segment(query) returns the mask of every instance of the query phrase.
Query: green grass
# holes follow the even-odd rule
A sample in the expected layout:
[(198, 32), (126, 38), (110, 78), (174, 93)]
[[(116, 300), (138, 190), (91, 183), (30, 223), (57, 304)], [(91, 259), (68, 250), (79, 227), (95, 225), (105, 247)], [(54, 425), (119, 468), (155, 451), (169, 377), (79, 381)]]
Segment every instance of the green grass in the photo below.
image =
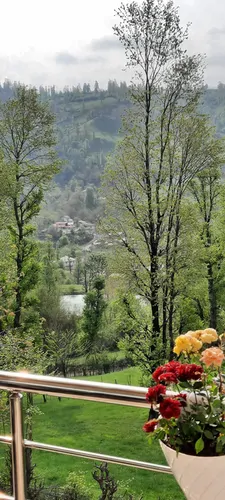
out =
[(126, 385), (131, 385), (136, 386), (140, 385), (141, 379), (141, 372), (138, 367), (131, 367), (117, 372), (113, 372), (106, 374), (101, 375), (89, 376), (81, 377), (88, 380), (92, 380), (107, 383), (112, 383)]
[[(105, 351), (106, 354), (109, 359), (114, 359), (118, 360), (125, 359), (125, 353), (121, 350), (117, 351)], [(77, 365), (84, 364), (86, 361), (86, 356), (80, 356), (75, 359)], [(107, 378), (110, 375), (110, 374), (107, 374)], [(112, 377), (113, 377), (113, 373), (111, 373)], [(133, 369), (133, 374), (134, 372), (134, 367)], [(73, 362), (74, 364), (74, 360), (72, 360)], [(119, 372), (120, 374), (122, 373), (120, 372)], [(102, 380), (98, 379), (99, 380), (101, 381)], [(113, 382), (115, 381), (113, 380), (112, 380)], [(128, 382), (127, 382), (125, 383), (130, 383)]]
[[(145, 409), (132, 408), (108, 404), (63, 399), (59, 402), (57, 398), (48, 397), (46, 405), (40, 396), (35, 396), (35, 402), (43, 414), (35, 416), (34, 435), (34, 440), (70, 447), (114, 455), (157, 463), (166, 463), (158, 445), (149, 446), (146, 435), (142, 431), (142, 426), (148, 416)], [(110, 465), (111, 474), (121, 482), (129, 483), (129, 490), (133, 490), (137, 500), (142, 492), (144, 500), (182, 500), (184, 497), (172, 476), (160, 474), (118, 466)], [(47, 484), (63, 484), (70, 472), (85, 471), (85, 480), (92, 492), (93, 500), (99, 497), (98, 489), (91, 477), (94, 463), (90, 461), (43, 452), (34, 452), (34, 461), (37, 465), (36, 471)], [(120, 372), (111, 373), (102, 376), (86, 377), (87, 379), (108, 382), (126, 383), (138, 384), (140, 379), (140, 371), (136, 368), (130, 368)]]
[(83, 285), (71, 284), (63, 284), (59, 286), (60, 291), (61, 295), (78, 295), (84, 293), (84, 289)]

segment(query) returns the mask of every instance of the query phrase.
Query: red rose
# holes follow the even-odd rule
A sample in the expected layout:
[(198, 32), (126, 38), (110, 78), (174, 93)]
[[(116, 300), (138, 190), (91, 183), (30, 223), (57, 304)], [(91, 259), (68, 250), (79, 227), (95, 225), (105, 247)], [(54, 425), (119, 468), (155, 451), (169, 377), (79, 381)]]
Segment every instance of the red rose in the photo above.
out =
[(164, 366), (162, 366), (158, 367), (153, 373), (152, 376), (156, 383), (157, 381), (158, 383), (159, 376), (164, 373), (165, 369), (164, 371)]
[(178, 400), (183, 408), (184, 406), (185, 408), (186, 404), (187, 394), (183, 393), (181, 393), (175, 396), (173, 396), (173, 398)]
[(201, 378), (203, 371), (203, 367), (199, 365), (194, 364), (190, 364), (189, 366), (189, 370), (190, 376), (192, 380), (197, 380), (201, 379)]
[(177, 399), (169, 398), (164, 398), (160, 403), (159, 410), (163, 418), (169, 419), (173, 417), (177, 418), (180, 416), (181, 410), (181, 403)]
[(149, 421), (143, 426), (143, 430), (147, 433), (154, 432), (155, 429), (158, 423), (158, 420), (157, 419), (153, 419)]
[(172, 372), (176, 374), (177, 374), (177, 371), (181, 365), (181, 363), (177, 361), (171, 361), (164, 365), (164, 367), (167, 369), (164, 371), (168, 372)]
[(203, 368), (201, 366), (194, 364), (181, 364), (177, 371), (177, 376), (180, 381), (197, 380), (199, 380), (200, 379), (203, 372)]
[(149, 402), (154, 403), (158, 403), (160, 398), (160, 396), (164, 395), (166, 392), (166, 387), (163, 385), (159, 384), (155, 386), (149, 388), (147, 394), (146, 393), (146, 398)]
[(179, 362), (175, 361), (170, 361), (172, 362), (167, 363), (164, 365), (159, 367), (153, 372), (152, 376), (156, 383), (160, 381), (159, 378), (163, 373), (168, 373), (168, 372), (172, 373), (177, 374), (177, 371), (181, 365)]
[(161, 383), (169, 384), (170, 383), (177, 383), (177, 377), (175, 373), (171, 372), (167, 372), (162, 374), (158, 377), (158, 381)]

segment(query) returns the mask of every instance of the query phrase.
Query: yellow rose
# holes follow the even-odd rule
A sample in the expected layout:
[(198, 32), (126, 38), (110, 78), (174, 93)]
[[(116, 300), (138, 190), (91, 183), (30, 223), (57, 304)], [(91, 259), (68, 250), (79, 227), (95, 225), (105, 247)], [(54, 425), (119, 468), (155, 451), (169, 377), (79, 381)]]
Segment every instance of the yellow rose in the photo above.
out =
[(198, 339), (199, 341), (201, 338), (201, 336), (203, 332), (203, 330), (198, 330), (194, 331), (189, 331), (188, 330), (187, 335), (189, 335), (193, 337)]
[(191, 348), (192, 346), (191, 352), (193, 353), (197, 352), (201, 349), (202, 345), (202, 341), (197, 339), (198, 338), (192, 337), (191, 338)]
[(188, 352), (188, 354), (191, 350), (191, 342), (189, 337), (185, 335), (180, 335), (175, 341), (174, 353), (175, 353), (178, 355), (182, 354), (180, 353), (183, 352)]
[(209, 344), (218, 340), (218, 335), (215, 329), (209, 328), (203, 331), (201, 338), (202, 342), (205, 343)]
[(181, 335), (175, 340), (175, 346), (173, 350), (177, 355), (181, 355), (179, 354), (184, 353), (188, 354), (197, 352), (201, 349), (202, 345), (202, 342), (188, 333), (187, 334)]

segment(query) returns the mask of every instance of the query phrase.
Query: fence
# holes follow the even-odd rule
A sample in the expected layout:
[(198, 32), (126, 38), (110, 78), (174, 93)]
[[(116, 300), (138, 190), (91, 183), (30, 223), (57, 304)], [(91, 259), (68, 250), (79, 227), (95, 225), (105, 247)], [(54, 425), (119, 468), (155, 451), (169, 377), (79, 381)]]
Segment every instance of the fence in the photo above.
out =
[(171, 474), (171, 469), (167, 466), (155, 464), (92, 452), (36, 442), (24, 439), (23, 432), (22, 393), (29, 393), (40, 394), (99, 402), (130, 406), (144, 408), (149, 406), (145, 399), (146, 388), (137, 387), (114, 384), (109, 384), (79, 380), (34, 375), (24, 372), (17, 373), (0, 371), (0, 390), (4, 390), (10, 392), (10, 402), (11, 436), (0, 436), (0, 443), (11, 445), (12, 452), (13, 484), (13, 498), (0, 491), (0, 500), (25, 500), (26, 496), (25, 485), (25, 476), (24, 449), (29, 448), (94, 460), (126, 466), (138, 468), (150, 471), (166, 473)]

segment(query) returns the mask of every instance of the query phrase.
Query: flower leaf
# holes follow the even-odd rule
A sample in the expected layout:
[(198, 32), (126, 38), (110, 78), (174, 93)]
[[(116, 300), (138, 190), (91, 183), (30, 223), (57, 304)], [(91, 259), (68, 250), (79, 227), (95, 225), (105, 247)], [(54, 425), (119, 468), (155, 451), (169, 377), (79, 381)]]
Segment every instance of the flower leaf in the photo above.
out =
[(204, 448), (204, 442), (201, 436), (196, 442), (195, 444), (195, 448), (196, 454), (199, 454)]
[(184, 382), (179, 382), (179, 386), (184, 389), (193, 389), (192, 383), (191, 385), (188, 381), (182, 381)]
[(212, 404), (213, 408), (219, 408), (221, 405), (221, 401), (219, 399), (215, 399), (217, 400), (214, 400)]
[(212, 440), (214, 439), (213, 433), (211, 431), (207, 430), (205, 430), (204, 432), (204, 436), (205, 435), (207, 439)]
[(203, 383), (200, 381), (196, 381), (193, 386), (194, 389), (199, 389), (203, 387)]

